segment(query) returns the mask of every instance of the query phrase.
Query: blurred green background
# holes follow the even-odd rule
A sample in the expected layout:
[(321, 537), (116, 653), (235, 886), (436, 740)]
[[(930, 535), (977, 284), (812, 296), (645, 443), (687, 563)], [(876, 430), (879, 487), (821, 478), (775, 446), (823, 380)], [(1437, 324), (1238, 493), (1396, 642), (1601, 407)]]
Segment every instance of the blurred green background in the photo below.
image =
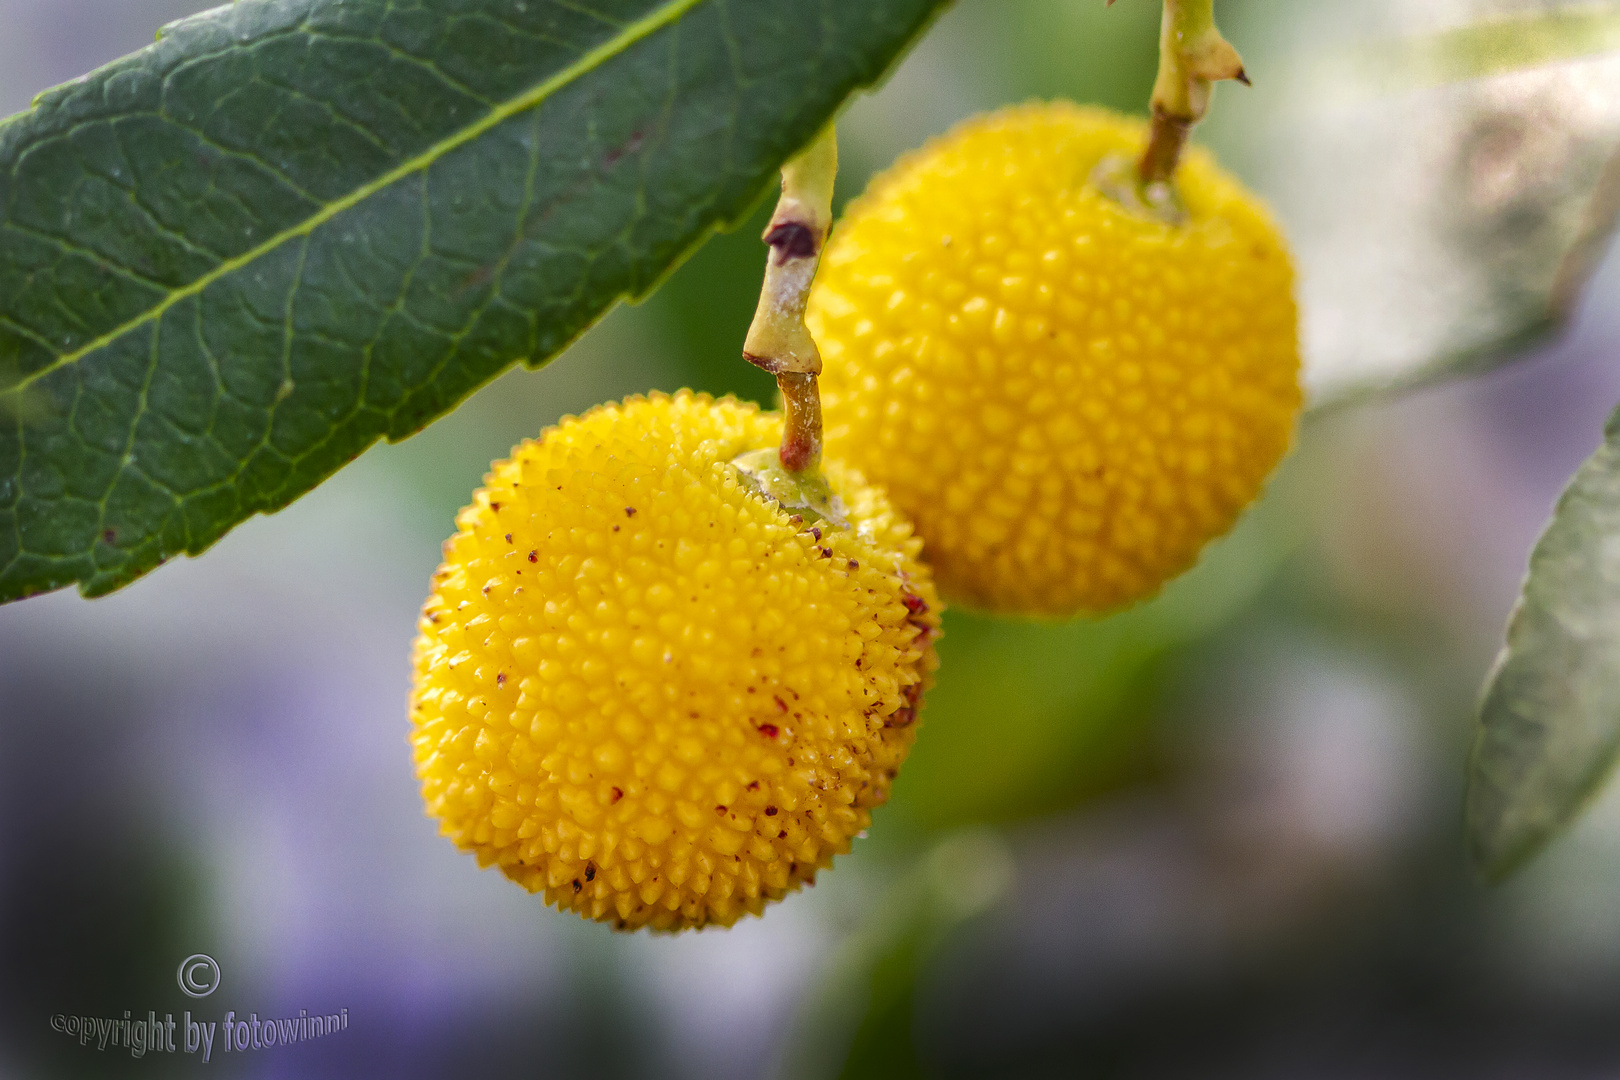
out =
[[(1620, 393), (1620, 276), (1606, 264), (1567, 336), (1494, 376), (1306, 419), (1294, 451), (1260, 506), (1155, 601), (1101, 622), (1011, 623), (951, 612), (918, 746), (866, 839), (814, 888), (735, 928), (669, 938), (619, 936), (555, 912), (452, 850), (420, 812), (404, 733), (409, 639), (441, 541), (491, 460), (562, 415), (631, 393), (687, 387), (769, 401), (773, 386), (738, 357), (763, 268), (765, 205), (734, 231), (714, 237), (644, 303), (622, 306), (545, 370), (509, 372), (416, 438), (376, 449), (284, 513), (245, 524), (200, 560), (180, 560), (104, 601), (55, 594), (0, 611), (0, 1077), (142, 1075), (740, 1077), (1584, 1077), (1620, 1074), (1620, 800), (1608, 796), (1558, 845), (1505, 888), (1479, 887), (1463, 860), (1459, 801), (1473, 706), (1533, 541), (1564, 479), (1599, 440), (1603, 417)], [(841, 202), (897, 154), (978, 109), (1056, 95), (1140, 112), (1152, 83), (1159, 4), (1140, 0), (961, 0), (878, 92), (853, 102), (842, 123)], [(181, 1010), (173, 966), (192, 951), (217, 956), (226, 981), (208, 1005), (272, 1015), (350, 1009), (352, 1030), (326, 1041), (201, 1063), (86, 1050), (48, 1029), (49, 1014)], [(176, 0), (0, 0), (0, 114), (25, 106), (29, 93), (142, 44), (157, 23), (201, 6)], [(1349, 6), (1222, 0), (1222, 22), (1261, 87), (1324, 31), (1378, 33)], [(1275, 181), (1245, 140), (1243, 89), (1222, 87), (1208, 138), (1268, 196)], [(1400, 333), (1387, 310), (1358, 315)], [(1469, 6), (1434, 3), (1434, 20)]]

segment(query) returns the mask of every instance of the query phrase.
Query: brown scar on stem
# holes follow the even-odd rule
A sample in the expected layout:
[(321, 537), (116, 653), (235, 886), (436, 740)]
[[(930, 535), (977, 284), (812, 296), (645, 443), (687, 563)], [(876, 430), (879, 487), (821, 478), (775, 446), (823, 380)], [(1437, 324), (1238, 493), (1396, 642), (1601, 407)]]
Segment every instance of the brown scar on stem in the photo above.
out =
[(764, 242), (771, 247), (779, 264), (792, 259), (814, 258), (819, 255), (820, 247), (818, 235), (800, 221), (784, 221), (770, 228), (764, 236)]

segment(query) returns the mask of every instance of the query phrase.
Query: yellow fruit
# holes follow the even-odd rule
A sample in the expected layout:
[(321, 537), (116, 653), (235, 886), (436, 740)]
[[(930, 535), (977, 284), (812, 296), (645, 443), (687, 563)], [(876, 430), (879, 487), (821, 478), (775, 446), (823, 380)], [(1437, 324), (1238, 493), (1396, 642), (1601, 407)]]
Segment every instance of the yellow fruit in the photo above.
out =
[(811, 526), (747, 486), (730, 463), (738, 454), (777, 443), (781, 419), (745, 404), (686, 393), (627, 399), (565, 420), (496, 465), (459, 519), (423, 610), (414, 655), (411, 738), (427, 809), (456, 843), (555, 905), (617, 926), (674, 929), (730, 923), (809, 881), (870, 824), (914, 738), (916, 709), (934, 663), (939, 607), (912, 530), (859, 474), (828, 461), (826, 473), (847, 512), (849, 527)]
[(1189, 152), (1175, 179), (1188, 219), (1176, 226), (1103, 195), (1089, 179), (1107, 155), (1135, 159), (1146, 143), (1146, 124), (1100, 110), (1053, 102), (1012, 108), (970, 120), (878, 177), (836, 227), (810, 300), (808, 321), (823, 354), (827, 450), (861, 470), (913, 518), (944, 597), (992, 611), (1057, 615), (1107, 611), (1144, 596), (1193, 563), (1205, 542), (1229, 529), (1288, 447), (1301, 400), (1293, 273), (1283, 239), (1259, 202), (1199, 149)]

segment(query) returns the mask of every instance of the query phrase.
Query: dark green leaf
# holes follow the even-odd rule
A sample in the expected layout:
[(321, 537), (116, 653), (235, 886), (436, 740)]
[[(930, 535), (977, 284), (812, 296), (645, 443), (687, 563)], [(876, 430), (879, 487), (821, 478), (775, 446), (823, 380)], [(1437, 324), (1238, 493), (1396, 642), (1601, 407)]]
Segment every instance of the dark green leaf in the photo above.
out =
[(180, 552), (198, 553), (244, 517), (284, 506), (376, 440), (408, 436), (518, 358), (543, 363), (621, 297), (643, 294), (709, 231), (744, 214), (774, 178), (779, 162), (806, 142), (853, 89), (878, 78), (945, 0), (246, 0), (170, 26), (156, 45), (43, 96), (31, 111), (0, 124), (0, 601), (77, 583), (88, 596), (109, 592)]
[(1620, 413), (1609, 420), (1603, 446), (1579, 470), (1560, 499), (1552, 521), (1534, 549), (1523, 594), (1508, 626), (1506, 647), (1488, 683), (1470, 767), (1467, 818), (1476, 863), (1487, 876), (1499, 879), (1536, 852), (1581, 809), (1610, 773), (1620, 749)]

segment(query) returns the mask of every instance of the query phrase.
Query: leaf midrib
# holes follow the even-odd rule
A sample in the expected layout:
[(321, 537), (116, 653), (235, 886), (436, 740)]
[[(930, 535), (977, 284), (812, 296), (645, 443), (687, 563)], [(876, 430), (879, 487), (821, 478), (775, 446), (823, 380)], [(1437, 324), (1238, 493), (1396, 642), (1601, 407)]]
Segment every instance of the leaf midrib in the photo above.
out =
[(560, 90), (671, 23), (707, 0), (670, 0), (660, 8), (628, 24), (613, 37), (592, 48), (563, 69), (520, 94), (492, 107), (481, 119), (444, 138), (422, 152), (338, 200), (327, 203), (315, 213), (242, 254), (225, 261), (187, 285), (171, 291), (158, 303), (72, 352), (64, 354), (0, 391), (0, 398), (21, 393), (36, 382), (102, 348), (135, 329), (159, 319), (169, 308), (207, 288), (211, 284), (267, 255), (285, 243), (307, 235), (337, 215), (412, 174), (423, 171), (451, 151), (471, 141), (510, 118), (535, 107)]

